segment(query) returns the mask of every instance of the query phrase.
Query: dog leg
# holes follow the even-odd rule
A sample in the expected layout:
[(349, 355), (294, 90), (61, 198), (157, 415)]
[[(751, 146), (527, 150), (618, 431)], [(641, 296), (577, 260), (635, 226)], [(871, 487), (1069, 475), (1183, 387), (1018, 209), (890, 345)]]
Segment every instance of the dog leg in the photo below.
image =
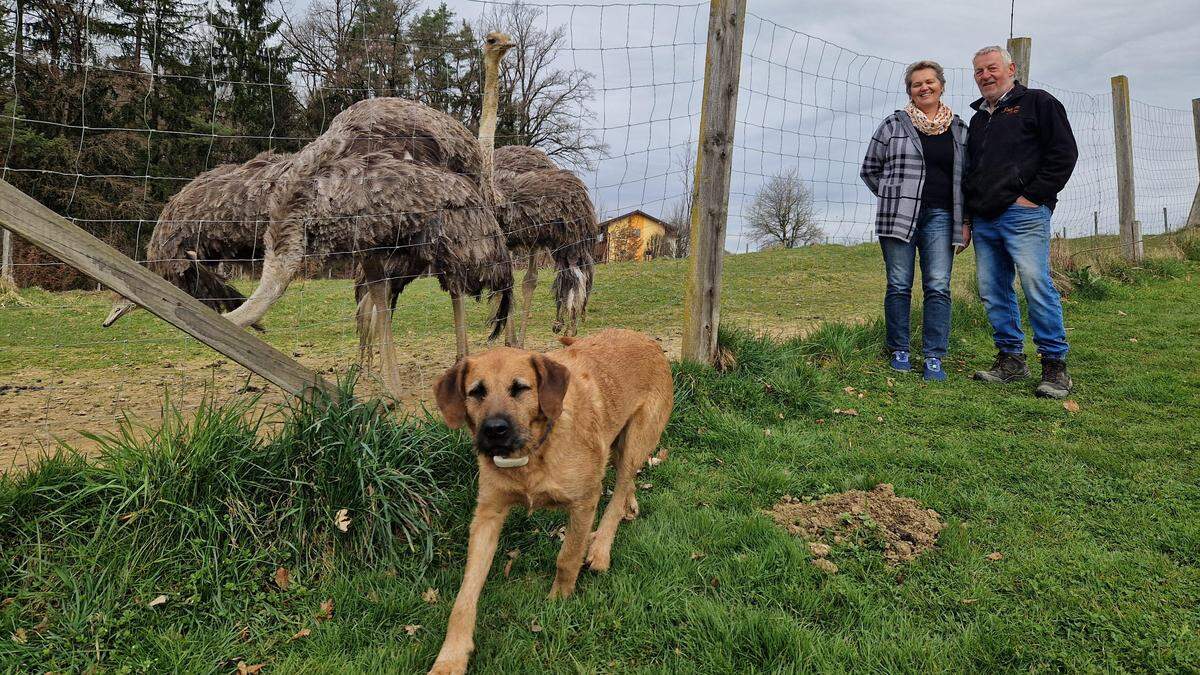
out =
[(501, 530), (510, 507), (480, 503), (477, 507), (470, 528), (466, 567), (462, 584), (451, 613), (445, 639), (435, 663), (429, 672), (433, 675), (458, 675), (465, 673), (473, 647), (473, 634), (476, 621), (477, 603), (491, 566)]
[(617, 471), (613, 494), (596, 530), (591, 536), (587, 558), (588, 565), (593, 571), (603, 572), (609, 569), (611, 562), (611, 550), (616, 532), (622, 520), (633, 520), (638, 514), (639, 509), (635, 494), (637, 472), (645, 463), (657, 444), (665, 424), (664, 416), (658, 412), (649, 413), (643, 408), (636, 411), (614, 444), (614, 464)]
[(574, 504), (570, 509), (566, 536), (557, 559), (557, 573), (549, 594), (550, 599), (569, 597), (573, 593), (578, 575), (581, 569), (591, 527), (594, 521), (598, 500), (598, 495), (584, 504)]

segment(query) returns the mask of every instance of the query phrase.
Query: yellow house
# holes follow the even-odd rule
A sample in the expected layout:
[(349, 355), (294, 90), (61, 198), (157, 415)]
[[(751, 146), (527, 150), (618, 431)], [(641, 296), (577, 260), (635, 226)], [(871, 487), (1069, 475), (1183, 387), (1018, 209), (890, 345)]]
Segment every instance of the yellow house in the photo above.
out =
[(639, 210), (635, 210), (603, 222), (600, 226), (603, 236), (598, 246), (597, 257), (605, 262), (610, 261), (648, 260), (658, 255), (673, 255), (675, 243), (678, 237), (677, 229), (671, 224)]

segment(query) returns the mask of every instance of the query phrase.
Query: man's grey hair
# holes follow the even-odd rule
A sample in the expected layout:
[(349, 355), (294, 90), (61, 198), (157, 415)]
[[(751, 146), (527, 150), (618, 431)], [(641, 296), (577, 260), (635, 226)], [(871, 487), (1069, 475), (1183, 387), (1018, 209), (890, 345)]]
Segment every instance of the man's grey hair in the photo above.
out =
[(991, 53), (997, 53), (1001, 55), (1004, 67), (1006, 67), (1012, 64), (1013, 62), (1012, 56), (1008, 50), (998, 45), (993, 45), (982, 48), (976, 52), (972, 60), (981, 56)]
[(935, 61), (929, 60), (921, 60), (911, 64), (906, 68), (904, 76), (906, 94), (911, 86), (911, 82), (912, 74), (918, 70), (931, 69), (935, 71), (937, 78), (944, 88), (946, 82), (943, 67)]

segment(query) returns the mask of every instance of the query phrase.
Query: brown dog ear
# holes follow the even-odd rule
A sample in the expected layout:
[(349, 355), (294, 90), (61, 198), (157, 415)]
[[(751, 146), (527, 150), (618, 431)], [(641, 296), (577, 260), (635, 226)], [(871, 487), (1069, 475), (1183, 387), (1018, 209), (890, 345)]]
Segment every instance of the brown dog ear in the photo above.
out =
[(543, 414), (550, 420), (555, 420), (560, 416), (563, 406), (563, 400), (569, 384), (570, 374), (566, 367), (540, 354), (536, 354), (530, 359), (538, 377), (538, 392), (539, 406)]
[(433, 386), (437, 405), (448, 427), (452, 429), (457, 429), (462, 427), (466, 421), (467, 413), (465, 405), (464, 379), (467, 371), (467, 359), (462, 359), (446, 370)]

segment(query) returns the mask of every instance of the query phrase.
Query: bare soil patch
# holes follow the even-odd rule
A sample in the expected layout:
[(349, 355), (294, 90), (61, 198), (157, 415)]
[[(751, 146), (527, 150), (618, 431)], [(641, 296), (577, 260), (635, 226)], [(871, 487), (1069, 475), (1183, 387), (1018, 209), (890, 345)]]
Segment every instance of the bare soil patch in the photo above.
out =
[(815, 565), (827, 572), (836, 572), (836, 568), (827, 559), (833, 547), (853, 541), (865, 541), (879, 545), (885, 560), (893, 566), (908, 562), (934, 547), (945, 523), (935, 510), (926, 508), (914, 499), (896, 496), (892, 484), (880, 484), (870, 491), (855, 490), (833, 494), (809, 502), (786, 496), (768, 512), (775, 522), (791, 533), (809, 541)]

